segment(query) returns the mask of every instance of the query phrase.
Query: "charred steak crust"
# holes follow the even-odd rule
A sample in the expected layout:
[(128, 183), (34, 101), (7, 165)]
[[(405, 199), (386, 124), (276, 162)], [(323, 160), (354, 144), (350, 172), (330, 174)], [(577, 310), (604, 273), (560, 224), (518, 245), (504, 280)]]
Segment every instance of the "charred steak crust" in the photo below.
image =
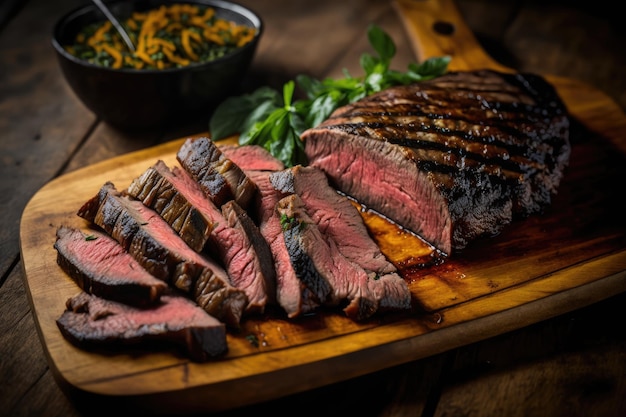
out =
[(220, 207), (229, 200), (235, 200), (242, 208), (247, 209), (250, 202), (258, 191), (256, 185), (247, 176), (242, 169), (224, 155), (216, 144), (208, 136), (198, 138), (188, 138), (179, 149), (176, 156), (179, 163), (198, 183), (207, 196), (212, 199), (216, 206)]
[(373, 296), (370, 305), (391, 310), (408, 310), (411, 306), (411, 294), (407, 284), (398, 274), (396, 268), (384, 255), (371, 237), (361, 215), (353, 204), (346, 196), (339, 193), (329, 184), (328, 179), (323, 171), (315, 167), (298, 165), (290, 168), (272, 173), (269, 177), (274, 187), (287, 195), (294, 194), (299, 196), (307, 213), (327, 240), (332, 240), (333, 247), (348, 260), (363, 269), (369, 278), (367, 285), (370, 291), (362, 293)]
[(228, 351), (225, 325), (207, 313), (186, 297), (173, 294), (163, 294), (159, 303), (149, 307), (140, 308), (94, 296), (84, 291), (67, 300), (66, 309), (56, 321), (57, 326), (66, 339), (78, 347), (90, 349), (106, 346), (108, 347), (136, 345), (143, 345), (156, 342), (166, 346), (178, 346), (191, 359), (198, 362), (203, 362), (226, 353)]
[(202, 252), (214, 226), (210, 219), (204, 216), (197, 206), (203, 204), (195, 195), (186, 182), (171, 171), (164, 161), (160, 160), (131, 182), (126, 192), (157, 212), (181, 237), (191, 248), (198, 252)]
[(213, 225), (211, 232), (202, 252), (213, 257), (225, 268), (231, 283), (246, 294), (248, 302), (245, 310), (246, 314), (263, 313), (267, 304), (274, 302), (274, 289), (275, 272), (268, 251), (268, 243), (263, 239), (255, 223), (248, 217), (247, 213), (233, 200), (226, 202), (221, 209), (216, 206), (211, 199), (207, 198), (198, 184), (187, 171), (175, 165), (171, 170), (171, 176), (175, 181), (180, 191), (184, 190), (187, 199), (193, 202), (194, 207)]
[(264, 171), (255, 170), (247, 172), (259, 188), (259, 194), (252, 215), (256, 218), (259, 226), (259, 231), (269, 245), (270, 250), (275, 270), (275, 295), (276, 301), (285, 312), (290, 319), (315, 311), (320, 305), (319, 300), (298, 277), (291, 260), (289, 252), (286, 246), (279, 214), (275, 210), (278, 202), (285, 194), (275, 189), (270, 180), (270, 174), (276, 171)]
[(173, 287), (192, 295), (194, 299), (209, 313), (232, 327), (239, 327), (241, 316), (248, 300), (244, 292), (232, 285), (228, 276), (221, 266), (209, 257), (198, 253), (191, 249), (158, 213), (147, 207), (141, 202), (117, 190), (112, 182), (106, 182), (96, 196), (87, 201), (78, 211), (78, 215), (98, 226), (116, 240), (151, 274), (167, 282)]
[(463, 248), (473, 240), (482, 236), (496, 234), (514, 219), (539, 213), (548, 205), (557, 190), (570, 156), (569, 119), (565, 106), (552, 86), (541, 77), (531, 74), (510, 74), (487, 70), (452, 72), (425, 82), (390, 88), (338, 109), (322, 124), (306, 131), (302, 135), (309, 164), (325, 171), (336, 188), (419, 235), (446, 254)]
[(292, 194), (280, 199), (276, 209), (281, 216), (284, 238), (295, 271), (303, 283), (313, 294), (321, 305), (332, 307), (342, 307), (345, 314), (352, 319), (358, 321), (367, 319), (376, 313), (380, 304), (380, 300), (386, 291), (386, 283), (371, 275), (356, 263), (348, 259), (338, 250), (336, 242), (321, 232), (318, 226), (307, 212), (303, 200), (296, 194)]
[(57, 229), (54, 247), (57, 252), (57, 263), (74, 281), (85, 292), (104, 298), (132, 305), (141, 306), (155, 304), (168, 287), (166, 283), (150, 274), (128, 253), (123, 249), (119, 243), (106, 234), (93, 230), (86, 232), (66, 226), (61, 226)]

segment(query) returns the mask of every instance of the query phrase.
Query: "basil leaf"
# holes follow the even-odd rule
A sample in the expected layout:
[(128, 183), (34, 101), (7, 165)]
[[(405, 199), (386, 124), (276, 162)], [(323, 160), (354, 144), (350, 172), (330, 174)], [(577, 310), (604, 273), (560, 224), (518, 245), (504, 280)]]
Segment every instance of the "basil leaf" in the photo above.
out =
[(326, 119), (334, 110), (340, 106), (339, 103), (344, 99), (345, 101), (345, 95), (336, 90), (332, 90), (327, 93), (320, 96), (311, 102), (310, 110), (305, 120), (307, 125), (312, 127), (316, 126)]
[(391, 37), (379, 27), (375, 25), (371, 25), (368, 29), (368, 38), (370, 43), (380, 57), (382, 63), (388, 68), (392, 58), (396, 55), (396, 47)]
[(436, 77), (446, 72), (451, 58), (446, 56), (428, 59), (420, 64), (410, 63), (406, 72), (402, 72), (390, 69), (391, 59), (395, 56), (396, 48), (392, 38), (376, 25), (371, 25), (368, 29), (368, 38), (377, 55), (365, 53), (360, 57), (360, 64), (365, 74), (360, 77), (352, 77), (344, 67), (343, 71), (344, 77), (336, 79), (329, 78), (318, 80), (302, 74), (296, 77), (297, 84), (307, 97), (303, 100), (294, 100), (295, 86), (294, 80), (287, 82), (283, 87), (282, 96), (276, 91), (266, 87), (261, 88), (250, 94), (227, 99), (216, 109), (209, 123), (210, 131), (214, 138), (222, 138), (239, 133), (239, 144), (256, 144), (264, 147), (287, 166), (306, 163), (304, 144), (300, 136), (306, 129), (319, 125), (331, 115), (333, 111), (342, 106), (394, 85), (408, 84)]
[[(246, 123), (251, 126), (254, 121), (250, 124), (251, 113), (253, 114), (258, 106), (262, 105), (269, 106), (267, 103), (275, 103), (281, 99), (275, 90), (268, 87), (261, 87), (252, 93), (239, 96), (230, 97), (221, 102), (212, 115), (209, 122), (209, 131), (213, 140), (220, 140), (238, 133), (241, 131), (241, 126)], [(255, 116), (259, 121), (268, 115), (264, 112), (258, 112)]]
[(366, 75), (370, 74), (374, 72), (376, 67), (380, 62), (380, 60), (367, 53), (363, 53), (365, 54), (362, 54), (360, 60), (360, 64), (364, 71)]
[(446, 71), (451, 58), (450, 56), (445, 56), (439, 57), (430, 58), (420, 64), (413, 63), (409, 64), (409, 70), (410, 72), (418, 74), (424, 78), (433, 78), (438, 76), (442, 74)]

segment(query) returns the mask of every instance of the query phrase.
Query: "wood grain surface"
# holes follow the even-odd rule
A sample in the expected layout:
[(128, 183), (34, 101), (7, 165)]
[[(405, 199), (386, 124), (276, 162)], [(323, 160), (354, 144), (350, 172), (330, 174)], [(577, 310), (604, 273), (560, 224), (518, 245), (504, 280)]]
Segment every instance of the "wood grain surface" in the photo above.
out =
[[(88, 352), (71, 346), (60, 334), (54, 322), (64, 309), (65, 300), (77, 292), (75, 284), (56, 266), (56, 255), (52, 245), (56, 228), (62, 224), (86, 227), (76, 215), (77, 209), (109, 179), (122, 188), (160, 158), (173, 165), (175, 153), (182, 139), (100, 162), (59, 177), (42, 187), (25, 207), (20, 226), (20, 241), (27, 288), (41, 339), (57, 380), (79, 396), (136, 405), (153, 412), (167, 410), (185, 412), (219, 411), (274, 398), (333, 383), (433, 355), (544, 320), (626, 291), (626, 223), (620, 213), (624, 210), (613, 192), (625, 177), (626, 119), (622, 110), (606, 95), (580, 82), (550, 76), (575, 120), (571, 164), (552, 206), (543, 215), (516, 222), (496, 237), (479, 241), (441, 265), (409, 271), (405, 259), (410, 250), (391, 247), (388, 257), (399, 265), (410, 286), (417, 308), (409, 314), (380, 316), (365, 323), (356, 323), (334, 311), (290, 322), (273, 314), (244, 321), (242, 332), (228, 335), (229, 351), (226, 357), (206, 364), (191, 363), (174, 351), (145, 352), (140, 349), (117, 352)], [(491, 68), (509, 70), (491, 60), (480, 47), (450, 1), (413, 2), (402, 0), (395, 4), (419, 57), (452, 55), (452, 69)], [(442, 22), (450, 23), (456, 30), (442, 34), (432, 31)], [(257, 348), (249, 343), (249, 334), (262, 341)], [(415, 240), (404, 244), (414, 244), (416, 252), (423, 250)]]

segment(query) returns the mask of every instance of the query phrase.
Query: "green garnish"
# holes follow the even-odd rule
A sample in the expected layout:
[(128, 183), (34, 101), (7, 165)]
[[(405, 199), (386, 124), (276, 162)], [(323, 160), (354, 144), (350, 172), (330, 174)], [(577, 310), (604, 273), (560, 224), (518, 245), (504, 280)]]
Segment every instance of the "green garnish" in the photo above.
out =
[(368, 27), (368, 40), (378, 55), (364, 53), (359, 62), (366, 75), (359, 77), (353, 77), (344, 69), (345, 77), (340, 79), (327, 78), (321, 81), (301, 74), (296, 77), (297, 85), (306, 93), (306, 99), (293, 100), (295, 81), (289, 81), (284, 85), (282, 94), (268, 87), (262, 87), (249, 94), (231, 97), (223, 101), (216, 109), (209, 122), (209, 127), (213, 140), (217, 141), (239, 133), (239, 145), (255, 144), (263, 147), (289, 167), (307, 162), (300, 136), (304, 130), (316, 126), (327, 118), (335, 109), (392, 86), (397, 85), (405, 85), (434, 78), (445, 73), (450, 60), (448, 56), (431, 58), (420, 64), (410, 63), (406, 72), (402, 72), (390, 69), (391, 61), (396, 52), (396, 47), (390, 36), (375, 24)]
[(96, 240), (98, 238), (95, 235), (91, 234), (85, 236), (85, 240), (88, 241)]
[(247, 341), (254, 347), (259, 347), (259, 341), (256, 335), (251, 334), (246, 336)]
[(281, 227), (283, 231), (288, 230), (292, 228), (296, 221), (295, 217), (290, 217), (283, 213), (283, 214), (280, 215), (280, 221)]
[(296, 227), (298, 227), (298, 230), (303, 231), (306, 227), (306, 223), (304, 222), (299, 222), (296, 218), (295, 216), (290, 217), (283, 213), (280, 217), (280, 221), (281, 227), (283, 231), (294, 229)]

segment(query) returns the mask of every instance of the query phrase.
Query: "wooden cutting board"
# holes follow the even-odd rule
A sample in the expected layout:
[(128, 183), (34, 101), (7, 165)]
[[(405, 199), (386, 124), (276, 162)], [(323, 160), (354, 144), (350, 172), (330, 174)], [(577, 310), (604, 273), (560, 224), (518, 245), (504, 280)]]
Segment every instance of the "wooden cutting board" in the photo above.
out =
[[(175, 154), (184, 139), (115, 158), (69, 173), (50, 182), (34, 195), (24, 210), (20, 227), (20, 241), (26, 285), (42, 344), (58, 383), (79, 400), (118, 402), (120, 406), (135, 405), (150, 412), (184, 413), (217, 411), (288, 395), (432, 355), (528, 325), (594, 303), (626, 290), (626, 218), (620, 198), (626, 177), (626, 114), (606, 95), (578, 81), (548, 76), (566, 103), (574, 121), (572, 161), (553, 203), (544, 214), (511, 224), (498, 236), (481, 240), (437, 266), (420, 266), (428, 250), (416, 237), (396, 232), (378, 236), (381, 245), (408, 280), (416, 308), (410, 314), (384, 314), (364, 323), (355, 323), (338, 312), (326, 312), (297, 320), (288, 320), (275, 313), (245, 320), (241, 332), (228, 334), (228, 356), (202, 364), (190, 362), (175, 350), (157, 348), (91, 352), (75, 348), (62, 337), (54, 322), (65, 309), (65, 301), (78, 292), (78, 288), (58, 267), (54, 248), (55, 232), (60, 225), (87, 226), (75, 213), (83, 203), (96, 194), (105, 181), (111, 181), (121, 189), (160, 158), (170, 165), (176, 164)], [(509, 71), (484, 54), (452, 2), (445, 0), (401, 1), (394, 3), (421, 60), (432, 56), (451, 55), (450, 69), (490, 68)], [(374, 228), (376, 219), (367, 219)]]

